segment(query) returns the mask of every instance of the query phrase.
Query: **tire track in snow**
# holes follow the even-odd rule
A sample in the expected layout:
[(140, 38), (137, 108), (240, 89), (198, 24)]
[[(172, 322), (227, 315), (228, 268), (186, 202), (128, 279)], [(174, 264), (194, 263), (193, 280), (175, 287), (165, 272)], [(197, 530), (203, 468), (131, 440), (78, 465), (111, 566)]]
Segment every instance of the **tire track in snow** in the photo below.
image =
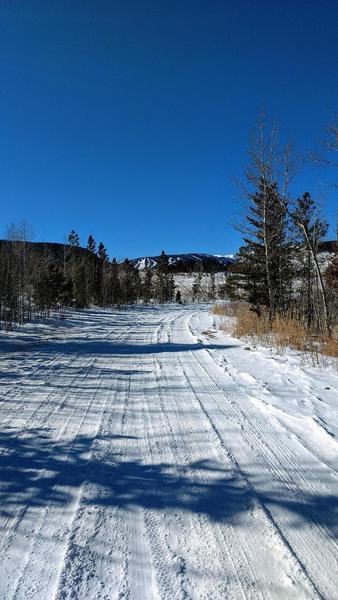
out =
[[(238, 557), (242, 552), (235, 540), (234, 536), (226, 540), (219, 527), (213, 524), (202, 514), (192, 517), (187, 514), (182, 515), (178, 512), (174, 520), (178, 521), (176, 528), (181, 534), (184, 529), (188, 529), (190, 536), (192, 531), (198, 527), (198, 533), (203, 541), (203, 557), (197, 555), (194, 560), (199, 559), (200, 563), (194, 567), (203, 572), (203, 564), (215, 564), (218, 548), (223, 548), (224, 552), (223, 556), (217, 556), (219, 562), (218, 567), (219, 572), (227, 573), (227, 579), (231, 581), (231, 587), (224, 583), (218, 590), (218, 598), (229, 597), (239, 597), (248, 598), (245, 588), (245, 579), (242, 583), (238, 566), (240, 559), (236, 567), (231, 555)], [(199, 470), (191, 471), (190, 466), (191, 462), (198, 463), (202, 457), (196, 455), (192, 443), (186, 442), (186, 449), (182, 450), (182, 441), (190, 439), (192, 431), (187, 431), (187, 424), (183, 424), (175, 396), (167, 393), (167, 397), (163, 397), (162, 389), (170, 390), (170, 384), (167, 376), (165, 365), (157, 359), (158, 370), (166, 383), (165, 388), (160, 382), (159, 376), (157, 379), (160, 396), (161, 409), (165, 424), (164, 430), (168, 432), (169, 445), (172, 450), (171, 462), (179, 469), (183, 466), (186, 473), (188, 472), (191, 480), (192, 494), (195, 486), (208, 486), (208, 477)], [(169, 418), (168, 409), (169, 405), (171, 409)], [(177, 373), (177, 364), (173, 367)], [(188, 550), (183, 545), (183, 550)], [(174, 406), (177, 410), (172, 410)]]
[[(63, 538), (65, 537), (65, 523), (61, 534), (59, 520), (61, 516), (65, 519), (64, 510), (59, 508), (53, 501), (53, 495), (57, 495), (57, 491), (60, 485), (64, 488), (64, 484), (62, 485), (62, 473), (61, 471), (45, 499), (46, 506), (40, 512), (40, 516), (34, 525), (34, 530), (27, 534), (31, 539), (31, 545), (24, 568), (16, 585), (13, 597), (23, 598), (27, 591), (27, 582), (30, 581), (30, 593), (31, 597), (40, 597), (44, 592), (43, 588), (47, 587), (47, 593), (46, 598), (48, 598), (50, 584), (48, 580), (48, 572), (41, 563), (41, 556), (48, 552), (49, 543), (45, 544), (40, 541), (44, 538), (43, 531), (48, 528), (48, 536), (52, 537), (56, 534)], [(89, 411), (91, 407), (95, 402), (100, 390), (103, 381), (102, 378), (82, 418), (77, 425), (77, 431), (73, 440), (69, 448), (69, 452), (63, 459), (66, 465), (80, 435), (82, 436), (82, 428), (86, 420)], [(82, 492), (83, 483), (80, 487), (73, 491), (72, 488), (63, 490), (64, 495), (69, 497), (69, 504), (73, 516), (70, 522), (66, 525), (67, 529), (71, 528), (74, 517), (78, 509)], [(83, 479), (86, 472), (86, 465), (90, 461), (93, 444), (95, 440), (93, 440), (90, 447), (81, 455), (84, 470), (82, 474)], [(68, 427), (69, 419), (60, 432), (58, 439), (54, 441), (55, 448)], [(42, 565), (42, 573), (37, 577), (36, 573), (40, 571)], [(40, 549), (46, 544), (46, 550)], [(108, 400), (109, 395), (107, 395), (104, 405)], [(30, 575), (33, 570), (34, 578)], [(35, 582), (36, 588), (32, 587)], [(90, 365), (88, 371), (89, 371), (92, 365)]]
[[(11, 597), (25, 598), (26, 590), (30, 588), (30, 597), (42, 597), (43, 590), (38, 591), (38, 596), (34, 596), (36, 589), (33, 582), (29, 583), (30, 578), (25, 575), (35, 558), (34, 553), (40, 542), (42, 532), (45, 523), (49, 523), (48, 527), (51, 528), (50, 522), (52, 522), (51, 513), (59, 514), (61, 510), (62, 518), (69, 522), (68, 507), (61, 509), (51, 500), (50, 506), (48, 503), (63, 477), (61, 472), (54, 483), (53, 487), (44, 498), (44, 506), (40, 508), (38, 520), (34, 519), (34, 530), (31, 525), (26, 526), (22, 523), (24, 519), (29, 522), (29, 514), (35, 509), (28, 506), (20, 506), (17, 518), (6, 539), (6, 546), (1, 550), (6, 552), (6, 562), (14, 572), (6, 575), (8, 581), (11, 586), (15, 585), (16, 590)], [(77, 397), (72, 390), (73, 383), (79, 379), (79, 372), (72, 378), (70, 386), (66, 393), (66, 397), (73, 395), (73, 402), (69, 405), (68, 416), (63, 412), (63, 424), (52, 444), (51, 449), (57, 448), (60, 441), (64, 443), (66, 431), (70, 444), (67, 455), (63, 459), (67, 468), (67, 461), (79, 437), (83, 435), (83, 428), (90, 410), (95, 402), (104, 378), (99, 378), (98, 385), (90, 395), (88, 403), (80, 406), (83, 411), (82, 419), (71, 419), (79, 413), (79, 405), (76, 401)], [(24, 527), (20, 535), (30, 541), (23, 560), (18, 564), (15, 560), (11, 560), (10, 548), (17, 535), (18, 529)], [(33, 416), (39, 415), (39, 411), (35, 411), (32, 417), (21, 431), (24, 440), (25, 435), (30, 429), (30, 424), (35, 429), (45, 426), (59, 409), (60, 405), (52, 409), (48, 415), (43, 414), (40, 421), (34, 422)], [(97, 361), (98, 356), (92, 355), (86, 361), (86, 367), (80, 367), (85, 372), (80, 379), (81, 383), (86, 379)], [(76, 513), (78, 501), (74, 492), (70, 506), (72, 511)], [(18, 567), (22, 569), (18, 577), (13, 574)], [(53, 525), (57, 532), (60, 524), (55, 520)], [(60, 403), (64, 404), (65, 396), (61, 395)], [(73, 360), (80, 360), (80, 351)], [(45, 598), (49, 600), (48, 587)], [(64, 490), (65, 497), (71, 492)], [(112, 333), (108, 333), (104, 339), (109, 338)], [(20, 596), (20, 585), (24, 590)], [(82, 394), (77, 396), (81, 402)], [(124, 337), (124, 331), (119, 337)], [(71, 429), (67, 431), (71, 422)], [(48, 574), (44, 573), (48, 580)], [(38, 586), (40, 582), (34, 582)], [(131, 326), (128, 331), (132, 330)], [(3, 568), (7, 567), (3, 564)]]
[[(239, 546), (238, 533), (234, 529), (232, 532), (232, 548), (236, 547), (236, 542), (239, 547), (234, 553), (235, 557), (243, 555), (243, 561), (235, 567), (240, 573), (241, 580), (245, 582), (246, 589), (250, 596), (257, 597), (257, 594), (261, 594), (262, 590), (256, 589), (255, 584), (258, 575), (251, 569), (251, 563), (257, 567), (257, 563), (261, 562), (259, 558), (260, 552), (259, 548), (255, 547), (250, 549), (246, 542), (246, 536), (243, 537)], [(211, 417), (206, 411), (195, 390), (191, 380), (185, 369), (186, 361), (178, 355), (177, 359), (181, 367), (187, 386), (191, 391), (201, 411), (207, 419), (212, 431), (216, 438), (214, 445), (217, 457), (221, 464), (226, 464), (230, 462), (232, 471), (240, 477), (244, 484), (249, 490), (248, 483), (242, 473), (238, 464), (220, 436)], [(231, 530), (228, 526), (226, 533), (226, 538), (231, 541)], [(285, 548), (282, 544), (279, 549), (285, 554)], [(260, 507), (260, 503), (256, 502), (256, 512)], [(294, 583), (297, 572), (292, 575)], [(189, 350), (189, 356), (194, 355)], [(292, 593), (292, 597), (299, 597)], [(221, 451), (219, 451), (219, 445), (221, 445)], [(256, 555), (259, 557), (257, 562)], [(261, 521), (264, 521), (260, 515)], [(245, 525), (249, 526), (250, 522)], [(263, 527), (264, 523), (260, 525)]]
[[(147, 554), (147, 540), (143, 539), (146, 531), (139, 512), (127, 511), (118, 505), (109, 506), (109, 491), (101, 490), (99, 484), (95, 490), (89, 486), (84, 490), (78, 515), (74, 520), (71, 539), (66, 555), (57, 593), (58, 600), (75, 597), (115, 598), (124, 599), (131, 598), (138, 599), (137, 579), (141, 574), (135, 554), (137, 547), (140, 557)], [(116, 357), (120, 374), (125, 369), (126, 376), (120, 380), (113, 404), (110, 403), (107, 419), (103, 419), (101, 431), (103, 438), (110, 436), (111, 440), (103, 443), (101, 450), (94, 448), (92, 457), (97, 465), (102, 465), (102, 472), (99, 478), (104, 482), (109, 476), (106, 472), (109, 457), (116, 456), (117, 468), (123, 467), (125, 461), (127, 466), (131, 443), (136, 443), (138, 430), (133, 415), (133, 394), (132, 381), (144, 378), (144, 363), (133, 360), (134, 376), (128, 375), (128, 366), (132, 358)], [(95, 549), (109, 540), (111, 550), (104, 559), (96, 556), (97, 565), (94, 564)], [(98, 499), (101, 504), (88, 508), (88, 501), (93, 493), (98, 494)], [(154, 329), (148, 325), (146, 336), (152, 335)], [(88, 539), (88, 529), (92, 532), (83, 550), (84, 539)], [(100, 592), (92, 592), (94, 584)], [(130, 442), (130, 434), (135, 441)], [(140, 368), (140, 376), (136, 375)], [(124, 340), (128, 344), (128, 338)], [(143, 427), (143, 421), (139, 424)]]
[[(72, 490), (73, 486), (64, 488), (62, 469), (60, 464), (60, 471), (53, 482), (53, 486), (44, 497), (44, 505), (40, 509), (38, 519), (34, 519), (34, 528), (24, 526), (24, 531), (19, 534), (30, 540), (30, 547), (20, 565), (22, 570), (13, 593), (13, 598), (24, 598), (29, 588), (31, 597), (41, 598), (44, 591), (43, 586), (50, 575), (47, 571), (37, 578), (35, 573), (44, 568), (44, 561), (40, 558), (49, 552), (49, 542), (44, 543), (43, 529), (48, 529), (48, 537), (52, 538), (56, 536), (64, 539), (64, 521), (68, 522), (71, 517), (68, 513), (76, 512), (81, 494), (81, 488)], [(75, 436), (68, 449), (67, 455), (62, 458), (67, 469), (67, 464), (79, 437), (83, 435), (83, 427), (90, 409), (95, 402), (103, 380), (101, 380), (82, 416), (78, 421), (72, 432)], [(70, 414), (58, 436), (52, 443), (51, 452), (55, 448), (57, 452), (58, 443), (65, 440), (64, 436), (70, 421), (72, 414)], [(53, 496), (57, 496), (61, 484), (65, 498), (69, 498), (65, 507), (60, 507), (57, 502), (53, 501)], [(27, 516), (27, 510), (25, 510), (8, 541), (12, 542), (13, 535), (17, 535), (17, 530), (21, 523), (23, 516)], [(90, 448), (81, 457), (84, 463), (90, 459)], [(63, 522), (63, 531), (60, 531), (60, 517)], [(48, 584), (45, 597), (49, 597)], [(41, 546), (46, 546), (46, 551), (41, 550)], [(88, 366), (87, 376), (92, 364)], [(35, 577), (30, 577), (33, 570)]]
[[(326, 423), (322, 423), (319, 417), (307, 415), (303, 416), (305, 427), (309, 424), (309, 419), (313, 428), (313, 432), (307, 429), (300, 435), (299, 428), (299, 416), (288, 412), (278, 405), (278, 397), (264, 383), (255, 378), (255, 383), (254, 387), (248, 389), (244, 387), (240, 377), (240, 372), (230, 363), (226, 361), (226, 366), (223, 366), (215, 357), (213, 352), (205, 348), (216, 367), (221, 371), (222, 375), (229, 375), (234, 386), (245, 395), (250, 397), (251, 402), (255, 403), (255, 409), (263, 413), (264, 418), (274, 418), (286, 434), (296, 439), (306, 452), (312, 455), (314, 459), (327, 467), (336, 477), (338, 482), (338, 469), (336, 465), (336, 459), (338, 448), (338, 441), (329, 431)], [(324, 457), (317, 448), (313, 444), (319, 440), (315, 440), (320, 435), (322, 445), (329, 445), (334, 455), (330, 460)], [(306, 388), (306, 395), (316, 401), (318, 400), (317, 394)], [(315, 432), (315, 439), (312, 435), (307, 436), (308, 432), (311, 434)], [(296, 422), (296, 428), (292, 425)]]
[[(201, 389), (208, 389), (208, 395), (214, 398), (217, 406), (227, 419), (232, 418), (241, 423), (241, 439), (247, 444), (248, 452), (253, 451), (269, 466), (265, 476), (266, 481), (271, 480), (271, 473), (275, 475), (278, 485), (275, 492), (277, 498), (281, 490), (287, 490), (291, 498), (299, 497), (303, 503), (307, 514), (306, 505), (307, 498), (317, 491), (295, 466), (295, 456), (280, 443), (278, 434), (273, 437), (269, 436), (269, 423), (260, 425), (255, 412), (250, 405), (249, 399), (245, 401), (243, 394), (239, 394), (232, 386), (219, 384), (217, 376), (215, 381), (211, 375), (213, 371), (208, 360), (208, 369), (194, 353), (190, 353), (192, 358), (191, 365), (195, 377), (199, 380)], [(336, 589), (330, 585), (330, 574), (338, 568), (336, 544), (325, 527), (317, 524), (309, 513), (309, 520), (312, 524), (306, 536), (304, 530), (298, 535), (295, 528), (283, 526), (283, 521), (276, 519), (275, 510), (273, 515), (270, 509), (264, 504), (264, 509), (306, 576), (312, 585), (313, 591), (318, 597), (337, 598)], [(248, 478), (249, 483), (261, 505), (264, 494), (255, 491)], [(215, 425), (216, 432), (222, 444), (224, 438)], [(318, 548), (317, 536), (322, 539), (320, 552)], [(203, 376), (196, 371), (195, 364), (202, 370)], [(260, 466), (260, 476), (265, 470), (261, 461)], [(306, 485), (308, 496), (300, 491)], [(327, 547), (328, 541), (336, 547), (331, 549)], [(308, 538), (309, 532), (314, 540), (312, 544)], [(243, 458), (244, 452), (242, 447), (239, 456)], [(295, 476), (301, 479), (298, 482), (294, 480)], [(317, 564), (314, 574), (312, 566)], [(246, 471), (249, 475), (250, 468), (246, 467)]]
[[(289, 517), (264, 500), (264, 481), (255, 482), (257, 474), (266, 479), (267, 492), (283, 490), (291, 499), (307, 490), (303, 498), (318, 491), (318, 486), (302, 471), (295, 448), (288, 448), (276, 427), (256, 411), (252, 402), (221, 372), (201, 343), (191, 350), (192, 323), (199, 319), (199, 311), (176, 307), (159, 309), (150, 307), (148, 311), (130, 310), (132, 325), (125, 329), (126, 319), (114, 330), (123, 342), (135, 349), (112, 357), (98, 352), (78, 360), (81, 373), (75, 373), (69, 389), (55, 388), (55, 397), (49, 397), (26, 423), (27, 433), (39, 422), (45, 429), (51, 425), (55, 434), (51, 444), (66, 443), (67, 451), (63, 457), (65, 467), (70, 464), (72, 450), (84, 435), (91, 441), (81, 452), (82, 471), (78, 482), (68, 488), (62, 476), (53, 483), (72, 499), (61, 513), (53, 499), (54, 487), (46, 497), (44, 509), (29, 507), (23, 522), (8, 547), (17, 577), (9, 581), (9, 588), (16, 582), (16, 594), (6, 594), (6, 599), (63, 600), (206, 600), (276, 598), (336, 598), (332, 582), (323, 583), (334, 563), (323, 564), (333, 548), (328, 529), (314, 522), (299, 531), (292, 529)], [(33, 537), (24, 570), (14, 555), (26, 535)], [(223, 514), (221, 489), (223, 484), (225, 507), (231, 496), (232, 480), (235, 486), (238, 515)], [(102, 330), (109, 328), (109, 316), (103, 318)], [(63, 365), (55, 375), (61, 378)], [(310, 575), (319, 591), (309, 582)]]
[[(58, 377), (58, 373), (54, 373), (53, 366), (59, 360), (58, 367), (58, 371), (63, 371), (80, 359), (81, 363), (80, 370), (86, 369), (93, 360), (94, 354), (87, 359), (87, 364), (83, 367), (83, 356), (81, 351), (78, 351), (73, 354), (71, 353), (65, 365), (64, 360), (65, 354), (61, 351), (50, 361), (46, 363), (49, 367), (47, 373), (50, 377), (44, 376), (43, 386), (45, 383), (45, 379), (50, 379), (55, 376)], [(58, 393), (57, 388), (51, 390), (50, 394), (43, 398), (28, 417), (23, 412), (22, 419), (26, 425), (28, 418), (32, 418), (39, 413), (42, 407), (55, 395), (58, 397)], [(7, 410), (1, 410), (1, 427), (5, 427), (5, 419), (6, 417), (13, 422), (14, 410), (13, 404), (9, 404)], [(28, 392), (24, 390), (16, 402), (18, 412), (21, 412), (24, 404), (24, 410), (26, 407), (25, 398), (29, 397), (34, 393), (34, 389)], [(17, 387), (20, 387), (22, 383), (27, 383), (27, 380), (20, 382), (8, 391), (10, 398), (6, 398), (6, 403), (16, 395)], [(42, 366), (40, 366), (29, 376), (28, 381), (36, 379), (36, 374), (41, 370)], [(131, 331), (133, 327), (128, 327), (127, 332), (123, 332), (117, 337), (113, 341), (119, 342), (125, 334)], [(68, 389), (72, 387), (73, 383), (77, 380), (79, 373), (76, 373), (68, 385)], [(109, 339), (113, 333), (111, 331), (102, 338), (102, 341)], [(46, 344), (46, 352), (48, 349), (48, 344)], [(38, 393), (40, 390), (40, 386), (38, 386)], [(55, 410), (59, 410), (57, 406)]]
[[(215, 438), (215, 442), (219, 445), (230, 461), (234, 470), (247, 486), (250, 491), (255, 502), (255, 509), (263, 511), (267, 519), (266, 527), (272, 526), (274, 532), (275, 542), (279, 547), (281, 557), (287, 558), (293, 565), (293, 572), (296, 567), (296, 573), (293, 574), (292, 580), (293, 584), (296, 583), (296, 579), (303, 574), (303, 584), (305, 588), (309, 584), (316, 597), (321, 597), (321, 595), (308, 575), (304, 566), (298, 558), (279, 526), (278, 526), (270, 513), (262, 503), (259, 497), (233, 453), (225, 443), (223, 438), (209, 413), (195, 391), (192, 385), (191, 389), (200, 404), (202, 410), (209, 422)], [(245, 554), (247, 566), (252, 576), (252, 581), (255, 581), (256, 578), (250, 566), (250, 562), (255, 562), (253, 549), (248, 548)], [(186, 380), (190, 386), (191, 378), (183, 368)], [(222, 412), (229, 420), (233, 417), (228, 417), (225, 411)], [(222, 458), (222, 451), (219, 457)], [(259, 553), (259, 548), (256, 552)]]
[[(69, 534), (64, 552), (57, 585), (53, 596), (59, 600), (63, 600), (67, 598), (76, 598), (81, 590), (81, 586), (84, 580), (89, 579), (92, 575), (95, 562), (94, 556), (88, 549), (83, 546), (82, 533), (81, 529), (84, 525), (87, 530), (90, 522), (94, 519), (88, 517), (96, 508), (88, 508), (88, 499), (90, 507), (91, 488), (84, 479), (77, 501), (77, 508), (73, 513), (73, 517), (69, 527)], [(108, 404), (109, 394), (100, 419), (99, 425), (93, 440), (88, 458), (88, 462), (94, 459), (98, 464), (97, 469), (100, 462), (97, 458), (96, 444), (97, 440), (103, 437), (105, 410)], [(117, 395), (121, 390), (116, 389), (113, 397), (109, 405), (115, 404)], [(102, 515), (100, 511), (96, 518), (100, 521)], [(117, 531), (120, 531), (121, 527), (116, 527)], [(102, 589), (103, 598), (105, 593), (104, 589)], [(110, 390), (112, 391), (113, 382)]]
[[(223, 555), (218, 555), (218, 569), (223, 583), (213, 581), (213, 593), (210, 597), (210, 589), (201, 595), (201, 584), (200, 582), (198, 598), (223, 598), (225, 594), (229, 597), (257, 598), (261, 593), (253, 588), (254, 577), (251, 573), (251, 582), (244, 586), (238, 573), (239, 559), (235, 565), (231, 555), (243, 555), (233, 531), (230, 550), (226, 540), (219, 527), (210, 523), (202, 514), (192, 516), (180, 509), (173, 516), (169, 508), (164, 505), (162, 511), (147, 510), (145, 516), (157, 580), (161, 593), (161, 598), (167, 599), (178, 598), (190, 598), (189, 587), (186, 572), (191, 556), (184, 558), (171, 550), (168, 540), (168, 531), (171, 527), (178, 532), (182, 544), (175, 543), (186, 553), (189, 548), (189, 540), (197, 527), (199, 536), (203, 541), (203, 551), (194, 557), (200, 561), (195, 567), (203, 572), (203, 564), (215, 564), (215, 556), (223, 547)], [(197, 462), (191, 445), (186, 445), (186, 451), (182, 453), (182, 439), (186, 432), (183, 426), (175, 396), (170, 393), (170, 384), (164, 372), (163, 363), (154, 355), (159, 407), (155, 412), (160, 423), (152, 423), (152, 419), (148, 417), (148, 440), (156, 437), (156, 431), (165, 431), (169, 441), (165, 453), (160, 442), (153, 444), (149, 443), (149, 453), (152, 457), (152, 463), (168, 464), (180, 473), (183, 465), (187, 471), (192, 458)], [(170, 343), (173, 323), (182, 318), (182, 314), (165, 321), (156, 336), (158, 343)], [(190, 474), (192, 486), (207, 485), (208, 481), (204, 473), (197, 471)], [(176, 354), (171, 354), (171, 359), (174, 365), (173, 369), (177, 371)], [(225, 579), (231, 580), (231, 587), (224, 583)], [(226, 577), (224, 573), (233, 574)], [(228, 563), (224, 560), (228, 556)], [(159, 496), (159, 506), (161, 501)]]
[[(224, 543), (224, 553), (229, 559), (229, 563), (227, 567), (223, 560), (223, 572), (232, 572), (233, 576), (228, 579), (237, 580), (238, 587), (234, 593), (233, 580), (232, 587), (224, 588), (222, 592), (216, 597), (223, 598), (226, 593), (230, 598), (234, 594), (235, 598), (241, 597), (256, 598), (260, 595), (265, 597), (256, 586), (256, 579), (250, 564), (250, 557), (252, 561), (252, 551), (250, 556), (250, 553), (245, 551), (245, 539), (239, 544), (235, 531), (230, 524), (222, 528), (218, 526), (218, 532), (216, 537), (214, 536), (210, 544), (213, 554), (210, 558), (210, 562), (215, 560), (216, 547), (223, 547)], [(182, 457), (182, 455), (177, 451), (183, 438), (184, 430), (182, 426), (178, 427), (177, 425), (180, 421), (180, 412), (178, 406), (176, 411), (170, 410), (170, 420), (167, 414), (164, 400), (161, 403), (162, 414), (166, 419), (163, 429), (169, 432), (168, 436), (170, 441), (169, 444), (172, 449), (173, 455), (171, 462), (178, 466), (187, 461), (186, 455)], [(173, 326), (181, 319), (182, 314), (166, 323), (162, 329), (161, 336), (157, 338), (159, 342), (164, 343), (172, 341)], [(168, 563), (168, 551), (164, 542), (161, 544), (157, 544), (157, 549), (162, 548), (161, 573), (163, 572), (164, 565)], [(208, 480), (205, 475), (198, 472), (192, 475), (192, 479), (198, 484), (202, 483), (206, 484)], [(200, 535), (206, 538), (212, 528), (211, 523), (203, 517), (205, 531), (201, 530)], [(179, 354), (170, 354), (170, 362), (173, 363), (173, 372), (178, 372), (176, 361), (180, 363)], [(166, 390), (170, 389), (170, 384), (165, 376), (166, 385), (164, 386), (158, 381), (157, 386), (162, 397), (162, 389)], [(176, 397), (168, 395), (166, 398), (167, 407), (173, 407), (176, 403)], [(186, 515), (182, 522), (180, 515), (175, 517), (175, 520), (180, 522), (180, 530), (184, 528), (184, 524), (187, 526), (188, 519)], [(163, 526), (163, 519), (157, 519), (157, 526), (152, 528), (156, 531), (160, 531)], [(188, 446), (188, 457), (194, 458), (194, 452), (191, 446)], [(171, 427), (170, 422), (175, 417), (177, 426)], [(177, 442), (175, 442), (175, 431), (180, 432)], [(161, 371), (162, 367), (161, 362), (157, 359), (157, 363)], [(232, 559), (232, 555), (236, 556), (236, 566)], [(221, 457), (222, 463), (226, 462), (224, 454)], [(166, 599), (166, 585), (163, 592)], [(202, 522), (202, 516), (199, 514), (199, 521)], [(160, 575), (159, 580), (163, 580), (163, 575)], [(159, 562), (157, 562), (157, 569), (159, 569)], [(216, 598), (215, 593), (211, 598)], [(175, 585), (172, 582), (171, 589)], [(228, 547), (229, 541), (231, 550)], [(238, 556), (242, 556), (241, 560)]]
[[(255, 412), (249, 402), (245, 402), (239, 394), (231, 388), (227, 392), (227, 396), (232, 398), (232, 406), (235, 406), (240, 413), (241, 422), (247, 425), (242, 427), (243, 438), (249, 442), (249, 446), (268, 466), (267, 481), (273, 472), (280, 484), (275, 493), (277, 498), (281, 490), (286, 490), (293, 500), (297, 499), (303, 506), (303, 513), (307, 515), (311, 527), (316, 533), (311, 532), (314, 538), (318, 536), (322, 539), (322, 545), (326, 550), (325, 557), (321, 558), (321, 553), (307, 539), (303, 540), (304, 532), (298, 536), (298, 542), (303, 549), (304, 556), (311, 554), (311, 563), (319, 563), (317, 569), (318, 573), (334, 571), (338, 566), (338, 546), (330, 531), (325, 525), (318, 524), (309, 509), (307, 500), (320, 492), (303, 474), (303, 470), (298, 467), (295, 461), (295, 455), (287, 450), (287, 446), (280, 444), (278, 435), (272, 437), (269, 433), (269, 426), (260, 423)], [(228, 405), (224, 401), (224, 395), (219, 391), (218, 404), (224, 414), (228, 413)], [(297, 558), (298, 556), (288, 538), (287, 531), (282, 534)], [(323, 495), (322, 506), (328, 511), (332, 510), (330, 504), (326, 503)], [(194, 357), (211, 380), (210, 372), (206, 371), (197, 358)], [(326, 487), (320, 484), (322, 494), (327, 492)], [(298, 558), (303, 568), (307, 573), (306, 565)], [(327, 546), (328, 542), (335, 547), (330, 550)], [(320, 596), (319, 590), (313, 581), (314, 587)], [(272, 518), (271, 510), (265, 507), (268, 512)], [(282, 533), (283, 529), (280, 524), (279, 528)], [(335, 592), (331, 589), (330, 594)]]

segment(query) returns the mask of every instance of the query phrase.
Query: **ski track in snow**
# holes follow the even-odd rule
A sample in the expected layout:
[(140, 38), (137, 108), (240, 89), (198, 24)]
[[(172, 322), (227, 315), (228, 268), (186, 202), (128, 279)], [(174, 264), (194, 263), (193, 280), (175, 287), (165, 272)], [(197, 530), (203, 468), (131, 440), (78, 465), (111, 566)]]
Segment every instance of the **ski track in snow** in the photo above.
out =
[[(32, 346), (21, 344), (17, 353), (0, 352), (1, 381), (0, 408), (1, 437), (0, 442), (0, 598), (22, 600), (113, 600), (338, 599), (338, 476), (337, 405), (331, 400), (338, 378), (331, 374), (327, 393), (317, 392), (325, 382), (325, 375), (314, 380), (299, 365), (287, 367), (273, 358), (246, 351), (243, 345), (216, 330), (205, 306), (167, 306), (163, 307), (138, 307), (125, 311), (94, 310), (76, 314), (61, 334)], [(287, 403), (279, 388), (291, 389)], [(255, 372), (255, 359), (267, 370)]]

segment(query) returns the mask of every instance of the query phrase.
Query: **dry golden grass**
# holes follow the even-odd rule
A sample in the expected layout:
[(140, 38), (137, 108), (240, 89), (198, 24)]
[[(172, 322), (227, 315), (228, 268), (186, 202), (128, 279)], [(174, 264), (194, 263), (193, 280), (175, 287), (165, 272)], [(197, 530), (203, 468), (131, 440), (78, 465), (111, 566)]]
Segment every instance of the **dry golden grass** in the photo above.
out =
[(211, 309), (211, 314), (219, 316), (225, 316), (225, 305), (223, 304), (215, 304)]
[(324, 338), (322, 341), (323, 353), (328, 356), (336, 358), (338, 358), (338, 342), (336, 339), (330, 338)]
[(301, 351), (307, 350), (308, 344), (308, 338), (309, 334), (304, 326), (300, 321), (288, 316), (284, 317), (277, 316), (270, 324), (272, 341), (273, 339), (273, 345), (282, 348), (291, 347)]
[(258, 343), (268, 347), (274, 347), (282, 351), (288, 347), (293, 348), (301, 352), (310, 359), (314, 364), (326, 364), (325, 357), (338, 357), (338, 343), (336, 339), (328, 338), (324, 336), (319, 336), (310, 331), (302, 324), (301, 320), (291, 316), (277, 317), (272, 321), (269, 320), (267, 313), (263, 313), (260, 317), (254, 312), (250, 308), (248, 304), (244, 302), (233, 302), (215, 305), (212, 309), (212, 314), (224, 317), (221, 328), (237, 337), (250, 337), (254, 343)]
[(224, 302), (216, 304), (211, 308), (211, 314), (212, 314), (224, 317), (234, 317), (236, 316), (240, 306), (241, 306), (245, 303), (242, 302)]

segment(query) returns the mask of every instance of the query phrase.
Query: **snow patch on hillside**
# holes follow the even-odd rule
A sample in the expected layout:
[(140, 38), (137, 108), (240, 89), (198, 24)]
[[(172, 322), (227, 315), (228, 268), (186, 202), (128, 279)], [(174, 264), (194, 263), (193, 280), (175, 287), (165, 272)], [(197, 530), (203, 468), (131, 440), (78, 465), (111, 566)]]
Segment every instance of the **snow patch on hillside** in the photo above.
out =
[[(178, 263), (182, 263), (182, 265), (195, 265), (203, 262), (212, 265), (216, 268), (223, 269), (233, 262), (233, 255), (217, 255), (202, 253), (188, 253), (184, 254), (167, 254), (169, 265), (177, 265)], [(140, 270), (147, 268), (156, 269), (159, 256), (152, 256), (150, 257), (142, 257), (134, 259), (130, 261), (134, 266)]]

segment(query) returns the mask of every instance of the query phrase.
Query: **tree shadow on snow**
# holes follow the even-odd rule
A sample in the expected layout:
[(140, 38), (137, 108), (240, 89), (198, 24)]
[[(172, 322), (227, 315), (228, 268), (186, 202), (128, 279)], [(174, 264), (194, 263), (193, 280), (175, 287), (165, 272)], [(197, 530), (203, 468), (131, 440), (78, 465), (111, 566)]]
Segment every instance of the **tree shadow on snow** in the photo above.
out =
[(73, 354), (81, 353), (81, 355), (91, 354), (96, 355), (136, 355), (167, 353), (178, 353), (195, 351), (204, 349), (213, 350), (227, 350), (238, 346), (229, 344), (225, 345), (217, 344), (189, 343), (163, 343), (141, 344), (115, 343), (114, 340), (84, 339), (80, 339), (57, 343), (50, 342), (48, 346), (49, 352), (61, 352), (65, 354)]
[(17, 508), (42, 507), (48, 504), (65, 505), (71, 502), (76, 491), (83, 485), (83, 502), (92, 505), (114, 506), (127, 510), (138, 508), (165, 510), (171, 509), (206, 515), (211, 521), (239, 523), (241, 514), (249, 510), (259, 500), (269, 512), (278, 506), (291, 513), (293, 527), (302, 527), (305, 521), (330, 528), (333, 535), (337, 536), (338, 510), (338, 497), (331, 495), (305, 495), (283, 488), (273, 493), (257, 493), (253, 482), (249, 487), (241, 477), (209, 461), (202, 461), (181, 465), (175, 465), (167, 463), (145, 464), (137, 460), (121, 460), (118, 451), (122, 439), (131, 444), (137, 444), (136, 438), (125, 436), (79, 436), (69, 443), (53, 441), (48, 430), (33, 429), (23, 434), (9, 428), (0, 433), (0, 517), (8, 518)]

